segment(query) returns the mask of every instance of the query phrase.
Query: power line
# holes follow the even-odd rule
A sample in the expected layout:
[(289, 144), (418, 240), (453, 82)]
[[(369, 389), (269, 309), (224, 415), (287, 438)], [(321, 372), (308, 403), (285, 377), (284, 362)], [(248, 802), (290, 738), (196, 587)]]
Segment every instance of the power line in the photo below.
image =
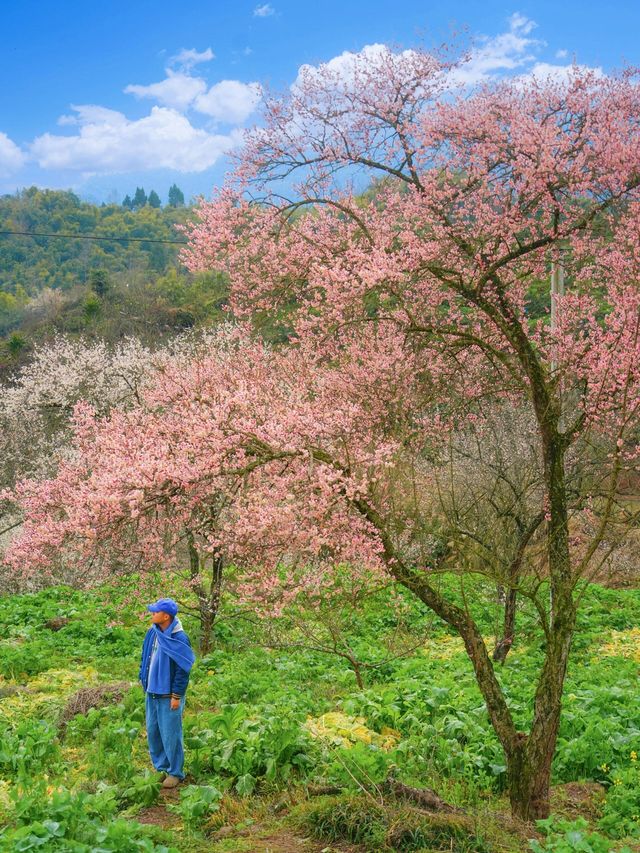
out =
[(128, 237), (118, 237), (94, 235), (71, 234), (65, 233), (38, 233), (22, 231), (14, 231), (0, 230), (0, 236), (23, 236), (35, 238), (39, 237), (105, 241), (124, 242), (134, 242), (157, 243), (175, 245), (187, 245), (187, 241), (177, 240), (171, 240), (156, 238)]

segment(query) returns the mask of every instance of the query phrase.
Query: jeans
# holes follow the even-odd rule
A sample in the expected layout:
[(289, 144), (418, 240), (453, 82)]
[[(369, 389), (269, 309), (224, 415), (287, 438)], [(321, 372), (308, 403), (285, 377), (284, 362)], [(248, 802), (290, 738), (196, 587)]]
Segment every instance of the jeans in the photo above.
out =
[(146, 724), (147, 736), (151, 761), (156, 770), (165, 772), (180, 779), (184, 779), (184, 754), (182, 724), (182, 717), (185, 701), (185, 695), (181, 698), (179, 707), (175, 710), (170, 709), (170, 698), (157, 696), (151, 693), (145, 693)]

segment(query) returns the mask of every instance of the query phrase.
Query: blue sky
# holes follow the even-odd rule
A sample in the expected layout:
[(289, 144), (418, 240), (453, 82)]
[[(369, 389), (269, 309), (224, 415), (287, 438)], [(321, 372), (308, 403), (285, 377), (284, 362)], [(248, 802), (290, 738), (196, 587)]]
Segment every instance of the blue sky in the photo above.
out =
[(72, 0), (24, 0), (3, 4), (0, 43), (0, 193), (32, 185), (72, 189), (85, 199), (119, 201), (139, 185), (157, 190), (163, 199), (174, 180), (188, 196), (209, 193), (222, 180), (227, 164), (225, 153), (239, 142), (242, 129), (256, 121), (261, 86), (284, 90), (295, 80), (300, 65), (340, 60), (344, 52), (359, 52), (368, 45), (384, 43), (404, 48), (418, 44), (435, 45), (463, 26), (475, 43), (470, 73), (477, 79), (567, 66), (572, 61), (607, 72), (624, 64), (640, 64), (640, 4), (635, 0), (613, 0), (608, 4), (586, 0), (543, 1), (509, 5), (508, 0), (446, 3), (376, 0), (324, 0), (314, 3), (285, 0), (220, 2), (145, 0), (92, 2)]

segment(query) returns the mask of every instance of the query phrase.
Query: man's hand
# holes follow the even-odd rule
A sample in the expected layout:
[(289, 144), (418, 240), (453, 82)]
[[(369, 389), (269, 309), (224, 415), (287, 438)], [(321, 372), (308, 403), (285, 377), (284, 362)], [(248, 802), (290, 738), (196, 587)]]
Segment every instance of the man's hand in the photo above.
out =
[(180, 699), (171, 697), (170, 702), (170, 706), (171, 710), (176, 710), (179, 708), (180, 704)]

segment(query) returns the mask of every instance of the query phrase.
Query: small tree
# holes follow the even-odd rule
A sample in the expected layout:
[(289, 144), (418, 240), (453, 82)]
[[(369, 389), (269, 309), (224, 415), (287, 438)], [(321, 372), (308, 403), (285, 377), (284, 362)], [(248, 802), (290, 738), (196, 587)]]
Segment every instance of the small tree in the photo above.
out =
[(99, 298), (103, 299), (109, 289), (109, 277), (107, 271), (103, 269), (92, 269), (89, 274), (89, 286)]
[(18, 332), (12, 332), (8, 338), (5, 345), (8, 352), (12, 358), (16, 358), (20, 356), (28, 346), (25, 336)]
[[(111, 346), (103, 341), (91, 342), (60, 337), (52, 344), (36, 346), (29, 361), (12, 375), (9, 383), (0, 386), (0, 490), (11, 490), (19, 480), (27, 478), (47, 478), (55, 475), (59, 461), (70, 453), (73, 430), (72, 417), (75, 404), (82, 399), (90, 403), (97, 416), (107, 415), (114, 407), (126, 410), (140, 401), (142, 390), (151, 382), (156, 370), (169, 358), (186, 357), (210, 345), (210, 335), (184, 335), (176, 337), (166, 349), (153, 352), (133, 338)], [(2, 527), (20, 527), (20, 516), (10, 512), (9, 517), (2, 519)], [(13, 588), (21, 588), (21, 578), (13, 572), (9, 579)]]
[(174, 207), (183, 207), (185, 203), (185, 199), (183, 193), (178, 186), (174, 183), (170, 188), (168, 194), (168, 202), (169, 206)]
[(148, 201), (147, 196), (143, 188), (137, 186), (132, 202), (132, 209), (137, 210), (141, 209), (146, 205)]
[(150, 207), (157, 208), (161, 208), (161, 201), (158, 195), (155, 190), (151, 190), (148, 197), (148, 203)]

